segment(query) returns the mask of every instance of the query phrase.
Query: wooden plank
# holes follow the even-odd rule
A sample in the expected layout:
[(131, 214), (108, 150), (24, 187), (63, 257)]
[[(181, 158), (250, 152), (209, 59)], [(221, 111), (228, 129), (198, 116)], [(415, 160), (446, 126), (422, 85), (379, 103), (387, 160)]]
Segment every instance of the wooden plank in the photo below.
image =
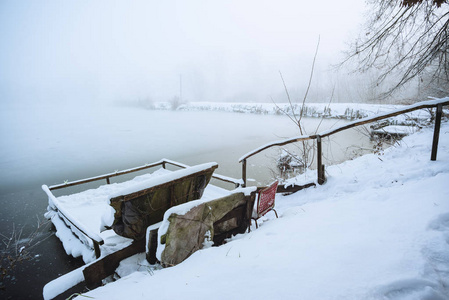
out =
[(98, 261), (88, 266), (83, 270), (86, 286), (90, 289), (95, 288), (102, 285), (102, 280), (109, 276), (113, 274), (119, 265), (120, 261), (126, 258), (138, 253), (145, 252), (145, 239), (143, 239), (138, 241), (134, 241), (131, 245), (123, 249), (106, 256)]
[(212, 167), (184, 176), (174, 180), (157, 185), (149, 188), (145, 189), (132, 193), (124, 195), (118, 197), (123, 197), (123, 201), (128, 201), (133, 199), (147, 194), (153, 191), (163, 188), (167, 187), (174, 186), (178, 183), (184, 181), (186, 178), (193, 177), (207, 173), (212, 172), (219, 166), (217, 165), (213, 165)]
[[(234, 235), (245, 232), (249, 224), (249, 223), (246, 217), (247, 205), (248, 204), (241, 205), (235, 208), (218, 221), (214, 223), (214, 234), (213, 238), (214, 246), (218, 246), (224, 243), (224, 240), (233, 236)], [(220, 224), (230, 221), (234, 218), (237, 225), (238, 226), (228, 231), (217, 233), (217, 228), (219, 228)]]
[[(231, 183), (237, 186), (241, 185), (240, 184), (240, 180), (226, 176), (225, 176), (218, 174), (213, 174), (212, 177), (213, 178), (224, 182)], [(174, 166), (182, 168), (186, 168), (190, 166), (188, 165), (164, 159), (164, 165), (166, 164), (170, 164)]]
[[(214, 223), (214, 231), (215, 231), (213, 239), (214, 243), (214, 246), (218, 246), (224, 243), (225, 239), (232, 237), (234, 235), (244, 233), (250, 225), (250, 222), (255, 200), (256, 194), (254, 191), (249, 196), (245, 196), (245, 204), (236, 207), (222, 218)], [(233, 218), (238, 226), (226, 232), (217, 233), (216, 231), (222, 223), (232, 220)]]
[(314, 182), (303, 185), (297, 186), (290, 186), (286, 188), (282, 185), (278, 185), (277, 192), (278, 193), (282, 193), (291, 194), (306, 188), (313, 187), (317, 186), (316, 185)]

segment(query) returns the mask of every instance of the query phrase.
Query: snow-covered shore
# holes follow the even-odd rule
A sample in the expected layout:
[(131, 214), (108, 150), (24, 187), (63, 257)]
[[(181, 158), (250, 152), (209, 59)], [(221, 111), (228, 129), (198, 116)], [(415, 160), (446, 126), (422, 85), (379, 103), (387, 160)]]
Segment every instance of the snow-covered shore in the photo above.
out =
[[(405, 105), (373, 104), (360, 103), (306, 103), (303, 110), (303, 115), (307, 117), (329, 118), (350, 120), (354, 120), (373, 116), (399, 109), (405, 107)], [(176, 110), (199, 111), (215, 111), (239, 113), (264, 114), (271, 114), (273, 115), (286, 114), (292, 115), (292, 110), (298, 116), (302, 105), (297, 103), (290, 104), (288, 103), (237, 103), (215, 102), (190, 102), (176, 106)], [(401, 116), (395, 117), (393, 123), (402, 123), (411, 122), (419, 120), (422, 121), (427, 119), (431, 116), (428, 111), (422, 110), (409, 113)], [(134, 105), (147, 109), (156, 110), (169, 110), (173, 109), (173, 104), (166, 102), (152, 102), (148, 103), (142, 102), (138, 102)]]
[(449, 191), (446, 186), (449, 181), (449, 123), (442, 123), (437, 161), (429, 161), (433, 130), (429, 127), (403, 139), (400, 146), (389, 148), (380, 154), (370, 154), (326, 169), (328, 180), (325, 185), (301, 191), (289, 196), (277, 196), (276, 203), (279, 219), (270, 213), (258, 229), (235, 237), (223, 246), (202, 249), (176, 267), (153, 271), (146, 267), (143, 255), (133, 257), (122, 263), (121, 279), (85, 294), (96, 299), (176, 299), (232, 299), (236, 298), (255, 299), (449, 299), (449, 269)]

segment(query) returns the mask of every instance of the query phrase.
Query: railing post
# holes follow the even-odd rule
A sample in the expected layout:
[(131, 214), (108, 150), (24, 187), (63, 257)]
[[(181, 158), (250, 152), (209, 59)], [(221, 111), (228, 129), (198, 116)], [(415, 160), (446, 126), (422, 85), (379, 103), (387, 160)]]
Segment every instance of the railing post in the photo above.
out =
[(440, 105), (437, 105), (436, 115), (435, 122), (434, 134), (433, 139), (431, 157), (431, 161), (435, 161), (437, 156), (437, 152), (439, 139), (440, 128), (441, 124), (442, 110), (442, 104), (438, 104)]
[(155, 229), (151, 230), (150, 229), (147, 243), (147, 247), (148, 251), (146, 254), (146, 258), (148, 262), (152, 265), (153, 265), (158, 261), (156, 256), (156, 252), (158, 244), (158, 228)]
[(243, 159), (242, 162), (242, 178), (243, 182), (242, 187), (246, 187), (247, 181), (246, 164), (247, 163), (246, 159)]
[(163, 169), (166, 169), (166, 162), (164, 161), (163, 160), (162, 165)]
[(101, 252), (99, 243), (97, 241), (93, 240), (94, 251), (95, 253), (96, 258), (99, 258), (101, 256)]
[(322, 163), (322, 143), (321, 136), (319, 135), (317, 135), (317, 177), (318, 184), (322, 185), (325, 181), (324, 166)]
[(110, 184), (110, 178), (108, 177), (106, 177), (106, 180), (107, 184)]

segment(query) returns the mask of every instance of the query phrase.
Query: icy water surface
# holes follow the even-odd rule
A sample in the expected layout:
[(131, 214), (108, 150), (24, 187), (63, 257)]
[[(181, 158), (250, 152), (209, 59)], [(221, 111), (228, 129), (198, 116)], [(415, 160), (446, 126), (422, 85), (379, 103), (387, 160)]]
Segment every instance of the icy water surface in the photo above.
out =
[[(19, 233), (23, 229), (19, 245), (26, 243), (26, 238), (37, 228), (38, 220), (42, 221), (47, 203), (46, 194), (39, 188), (43, 184), (50, 185), (93, 176), (133, 167), (167, 158), (189, 164), (194, 164), (215, 161), (220, 165), (217, 173), (237, 178), (241, 178), (241, 165), (237, 162), (242, 155), (268, 142), (299, 135), (299, 131), (287, 116), (242, 114), (221, 112), (155, 111), (122, 107), (93, 107), (84, 109), (69, 107), (54, 109), (39, 107), (37, 108), (7, 109), (0, 112), (1, 147), (0, 152), (0, 230), (3, 237), (11, 237), (13, 232)], [(19, 264), (4, 280), (4, 288), (0, 293), (1, 299), (41, 299), (43, 285), (53, 279), (81, 265), (81, 261), (66, 255), (58, 239), (54, 236), (49, 225), (39, 231), (35, 241), (43, 241), (29, 251), (32, 259)], [(337, 163), (359, 152), (360, 148), (371, 148), (368, 137), (360, 131), (351, 130), (340, 134), (324, 144), (326, 163)], [(248, 160), (248, 178), (254, 178), (253, 184), (264, 184), (272, 180), (273, 162), (280, 149), (275, 149), (260, 154)], [(308, 134), (314, 133), (321, 120), (315, 119), (303, 119)], [(318, 131), (325, 130), (335, 126), (343, 125), (345, 121), (323, 120)]]

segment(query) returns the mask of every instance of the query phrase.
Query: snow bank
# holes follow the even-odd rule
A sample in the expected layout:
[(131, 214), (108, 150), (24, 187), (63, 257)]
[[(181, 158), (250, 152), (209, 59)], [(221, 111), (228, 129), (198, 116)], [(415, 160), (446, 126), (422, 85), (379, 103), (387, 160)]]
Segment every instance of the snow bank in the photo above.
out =
[(447, 187), (449, 180), (449, 125), (444, 123), (441, 130), (437, 161), (429, 161), (433, 130), (428, 128), (403, 139), (400, 146), (385, 150), (383, 155), (367, 155), (326, 169), (328, 181), (325, 185), (300, 191), (290, 196), (277, 196), (276, 203), (279, 219), (271, 215), (266, 216), (258, 229), (235, 237), (225, 245), (201, 250), (176, 267), (148, 272), (144, 270), (137, 271), (115, 282), (89, 292), (84, 295), (98, 299), (177, 299), (232, 299), (236, 298), (251, 299), (448, 299), (449, 246), (447, 240), (449, 233), (449, 191)]
[(83, 270), (88, 266), (83, 266), (73, 271), (61, 276), (45, 285), (43, 289), (43, 296), (44, 300), (52, 299), (74, 286), (84, 281)]

